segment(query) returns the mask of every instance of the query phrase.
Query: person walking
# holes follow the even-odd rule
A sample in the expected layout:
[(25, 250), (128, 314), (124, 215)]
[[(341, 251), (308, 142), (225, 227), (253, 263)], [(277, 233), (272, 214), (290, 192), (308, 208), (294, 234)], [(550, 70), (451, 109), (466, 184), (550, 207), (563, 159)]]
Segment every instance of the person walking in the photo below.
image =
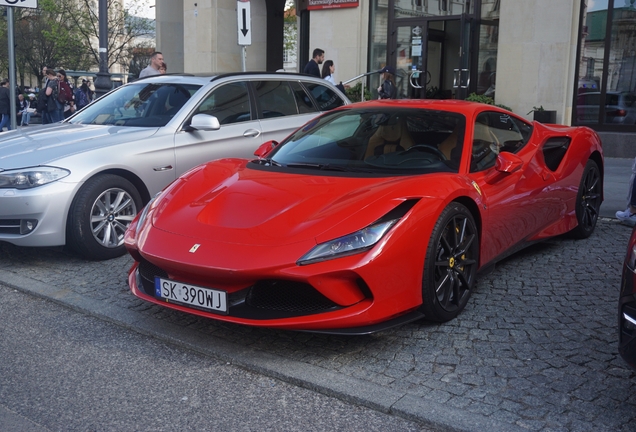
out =
[(627, 196), (627, 207), (625, 211), (617, 211), (615, 215), (618, 220), (623, 223), (632, 226), (636, 226), (636, 157), (632, 166), (632, 174), (629, 183), (629, 188)]
[(160, 72), (160, 74), (166, 74), (167, 72), (167, 66), (165, 62), (162, 62), (162, 63), (159, 70)]
[(312, 59), (305, 65), (303, 71), (304, 73), (315, 76), (320, 78), (321, 76), (319, 65), (323, 64), (324, 58), (324, 50), (317, 48), (313, 51)]
[(42, 124), (48, 124), (52, 123), (51, 118), (48, 111), (48, 98), (46, 94), (46, 90), (48, 86), (49, 82), (49, 78), (48, 71), (51, 67), (43, 66), (42, 70), (44, 77), (44, 85), (41, 91), (38, 91), (38, 98), (36, 106), (36, 110), (41, 116)]
[(395, 82), (395, 69), (390, 66), (385, 66), (381, 71), (383, 80), (382, 84), (378, 87), (378, 91), (379, 99), (395, 99), (397, 95), (397, 88)]
[(326, 80), (331, 83), (344, 93), (345, 92), (345, 88), (341, 82), (336, 84), (333, 74), (335, 73), (335, 63), (331, 60), (326, 60), (323, 65), (322, 70), (322, 75), (321, 73), (322, 78)]
[(61, 122), (64, 118), (64, 105), (58, 101), (59, 87), (58, 88), (59, 82), (55, 70), (51, 68), (47, 68), (48, 83), (44, 92), (47, 98), (47, 111), (49, 115), (51, 123)]
[(153, 52), (151, 58), (150, 63), (147, 67), (143, 69), (139, 75), (139, 79), (147, 76), (159, 75), (161, 66), (164, 61), (163, 53), (159, 52)]
[(57, 73), (57, 77), (59, 84), (58, 91), (59, 89), (59, 94), (58, 101), (63, 104), (63, 115), (64, 119), (68, 118), (74, 113), (76, 109), (75, 104), (72, 84), (68, 81), (67, 75), (64, 69), (59, 69)]
[(0, 83), (0, 112), (1, 116), (0, 123), (0, 132), (4, 131), (4, 128), (7, 127), (7, 130), (11, 130), (10, 111), (11, 102), (10, 101), (10, 95), (9, 84), (8, 80), (2, 80)]
[(91, 100), (91, 92), (86, 80), (84, 79), (81, 86), (77, 88), (74, 92), (75, 105), (78, 110), (83, 108), (89, 104)]

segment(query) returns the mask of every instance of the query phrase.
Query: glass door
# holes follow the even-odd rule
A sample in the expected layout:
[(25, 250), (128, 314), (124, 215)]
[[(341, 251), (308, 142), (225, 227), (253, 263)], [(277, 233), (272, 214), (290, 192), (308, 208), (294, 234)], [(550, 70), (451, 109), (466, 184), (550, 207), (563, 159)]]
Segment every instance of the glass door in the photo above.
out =
[(395, 29), (391, 62), (396, 66), (396, 83), (398, 87), (398, 97), (406, 98), (450, 99), (455, 98), (463, 99), (467, 97), (470, 86), (470, 33), (471, 20), (467, 18), (442, 19), (437, 18), (411, 21), (404, 25), (398, 25)]

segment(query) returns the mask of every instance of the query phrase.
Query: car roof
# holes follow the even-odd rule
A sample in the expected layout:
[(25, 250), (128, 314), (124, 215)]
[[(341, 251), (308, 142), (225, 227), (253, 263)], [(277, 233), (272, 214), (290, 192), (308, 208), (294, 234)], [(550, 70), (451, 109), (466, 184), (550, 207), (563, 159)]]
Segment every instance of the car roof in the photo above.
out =
[(192, 74), (182, 73), (155, 75), (145, 77), (137, 79), (131, 82), (147, 81), (161, 83), (195, 84), (204, 85), (212, 81), (223, 78), (240, 77), (244, 77), (252, 79), (281, 79), (294, 80), (313, 81), (318, 83), (332, 85), (328, 81), (311, 75), (298, 73), (282, 72), (250, 71), (252, 72), (207, 73), (202, 73)]

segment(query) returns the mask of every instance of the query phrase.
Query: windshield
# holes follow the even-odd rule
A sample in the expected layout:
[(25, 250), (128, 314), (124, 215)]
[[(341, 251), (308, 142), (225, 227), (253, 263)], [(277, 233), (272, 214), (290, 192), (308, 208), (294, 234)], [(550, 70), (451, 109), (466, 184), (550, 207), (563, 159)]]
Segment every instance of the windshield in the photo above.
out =
[(187, 101), (200, 87), (199, 85), (183, 84), (154, 84), (148, 82), (123, 86), (117, 90), (95, 101), (69, 120), (72, 124), (89, 124), (146, 127), (160, 127), (165, 126)]
[(276, 166), (327, 170), (397, 174), (440, 172), (458, 172), (465, 127), (465, 118), (459, 114), (443, 111), (420, 109), (354, 108), (329, 113), (318, 118), (296, 132), (271, 153), (266, 161)]

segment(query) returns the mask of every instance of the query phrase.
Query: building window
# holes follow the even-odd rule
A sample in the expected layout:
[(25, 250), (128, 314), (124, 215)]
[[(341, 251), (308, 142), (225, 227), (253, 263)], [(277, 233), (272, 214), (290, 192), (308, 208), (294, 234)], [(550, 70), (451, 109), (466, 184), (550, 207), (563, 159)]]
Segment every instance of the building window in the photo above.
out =
[(578, 79), (573, 124), (585, 125), (604, 130), (623, 130), (627, 128), (636, 129), (636, 44), (636, 9), (633, 2), (622, 0), (610, 0), (604, 4), (588, 2), (582, 0), (582, 17), (580, 41), (580, 56), (578, 66)]

